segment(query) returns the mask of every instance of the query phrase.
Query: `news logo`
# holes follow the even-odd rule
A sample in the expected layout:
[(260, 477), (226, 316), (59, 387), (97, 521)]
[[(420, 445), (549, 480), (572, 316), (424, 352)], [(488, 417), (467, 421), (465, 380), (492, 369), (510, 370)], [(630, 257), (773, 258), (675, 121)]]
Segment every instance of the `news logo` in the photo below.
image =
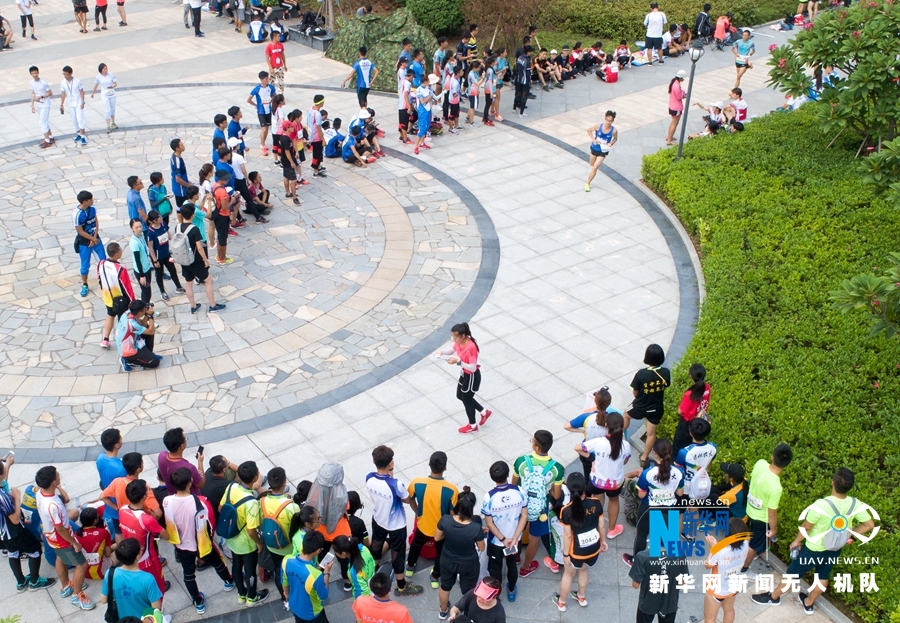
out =
[[(726, 508), (696, 508), (703, 505), (708, 506), (712, 503), (718, 506), (718, 500), (687, 501), (670, 508), (649, 510), (649, 533), (648, 550), (651, 556), (689, 557), (693, 556), (702, 557), (710, 553), (714, 553), (735, 542), (750, 540), (750, 533), (728, 534), (730, 513)], [(705, 536), (714, 536), (718, 541), (709, 552)]]

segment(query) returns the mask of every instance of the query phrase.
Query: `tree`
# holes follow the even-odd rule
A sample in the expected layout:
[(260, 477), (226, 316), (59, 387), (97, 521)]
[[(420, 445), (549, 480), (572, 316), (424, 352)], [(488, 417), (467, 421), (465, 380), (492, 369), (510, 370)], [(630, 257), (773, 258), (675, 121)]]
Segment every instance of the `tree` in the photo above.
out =
[(898, 119), (900, 115), (900, 61), (898, 57), (898, 33), (900, 29), (900, 17), (895, 0), (860, 1), (847, 8), (820, 13), (813, 27), (799, 31), (790, 43), (774, 49), (769, 60), (769, 83), (782, 91), (796, 96), (805, 93), (811, 85), (806, 69), (832, 65), (846, 76), (836, 81), (834, 87), (821, 91), (818, 113), (823, 132), (837, 134), (849, 128), (863, 138), (863, 143), (880, 148), (882, 143), (898, 136)]
[[(527, 33), (529, 25), (536, 24), (546, 8), (545, 3), (539, 0), (466, 0), (463, 6), (463, 12), (469, 22), (479, 25), (479, 49), (490, 47), (495, 50), (505, 46), (509, 52), (511, 66), (515, 64), (514, 52), (521, 44), (522, 39)], [(493, 38), (494, 45), (490, 46)]]
[(889, 337), (900, 332), (900, 253), (891, 253), (890, 265), (880, 276), (873, 273), (865, 273), (844, 281), (841, 290), (830, 292), (830, 298), (838, 309), (845, 313), (861, 309), (867, 311), (875, 323), (872, 329), (872, 336), (884, 331)]

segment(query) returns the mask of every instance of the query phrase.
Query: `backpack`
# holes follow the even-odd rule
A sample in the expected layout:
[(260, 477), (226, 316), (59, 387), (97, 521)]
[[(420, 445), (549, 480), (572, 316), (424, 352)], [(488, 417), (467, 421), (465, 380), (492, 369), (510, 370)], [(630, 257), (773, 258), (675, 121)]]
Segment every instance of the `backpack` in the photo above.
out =
[(541, 515), (547, 512), (547, 500), (546, 475), (557, 463), (552, 458), (544, 468), (535, 467), (530, 456), (525, 456), (526, 470), (521, 482), (520, 487), (527, 497), (527, 501), (528, 521), (533, 522), (538, 521)]
[(283, 502), (273, 514), (269, 515), (266, 511), (266, 503), (261, 503), (263, 518), (261, 524), (261, 530), (264, 543), (270, 550), (281, 550), (291, 545), (291, 541), (285, 533), (283, 528), (277, 519), (286, 506), (293, 502), (289, 499)]
[(637, 518), (640, 501), (635, 480), (629, 479), (625, 482), (620, 498), (622, 498), (625, 518), (627, 523), (634, 527), (637, 525)]
[[(856, 498), (851, 498), (851, 504), (846, 514), (841, 513), (834, 503), (826, 498), (823, 499), (831, 508), (834, 514), (830, 523), (830, 527), (821, 540), (822, 545), (829, 551), (835, 552), (838, 551), (847, 544), (848, 540), (847, 532), (850, 527), (849, 518), (853, 515), (853, 511), (856, 506), (857, 502)], [(841, 531), (834, 528), (835, 520), (840, 517), (843, 518), (844, 527)]]
[(171, 237), (169, 245), (171, 255), (175, 262), (182, 266), (188, 266), (194, 263), (195, 255), (195, 250), (191, 245), (188, 234), (195, 226), (192, 223), (182, 232), (181, 228), (177, 228)]
[(231, 502), (230, 491), (233, 484), (226, 489), (225, 496), (223, 497), (224, 503), (220, 510), (219, 517), (216, 527), (216, 534), (225, 539), (230, 539), (238, 536), (243, 528), (239, 525), (238, 512), (239, 507), (255, 498), (251, 495), (247, 495), (235, 504)]
[(113, 579), (115, 568), (111, 566), (106, 577), (108, 600), (107, 609), (104, 615), (104, 620), (108, 623), (117, 623), (120, 619), (118, 610), (118, 606), (113, 588)]

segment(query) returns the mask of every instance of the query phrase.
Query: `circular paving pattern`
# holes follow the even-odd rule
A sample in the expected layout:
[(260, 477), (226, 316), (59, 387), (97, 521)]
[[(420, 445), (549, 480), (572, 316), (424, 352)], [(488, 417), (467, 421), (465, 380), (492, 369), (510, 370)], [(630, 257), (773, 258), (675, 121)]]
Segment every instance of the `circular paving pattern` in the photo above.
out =
[(163, 128), (116, 133), (80, 149), (68, 142), (44, 151), (32, 148), (8, 151), (0, 157), (0, 192), (6, 201), (0, 225), (7, 243), (0, 253), (0, 445), (52, 448), (95, 445), (101, 431), (114, 424), (133, 441), (159, 438), (167, 427), (182, 426), (187, 432), (211, 429), (268, 416), (363, 380), (368, 387), (383, 379), (387, 366), (444, 325), (472, 290), (482, 261), (482, 246), (478, 223), (462, 199), (430, 174), (392, 157), (362, 171), (331, 160), (327, 180), (317, 180), (301, 189), (302, 206), (283, 204), (280, 171), (253, 149), (247, 167), (261, 172), (275, 204), (268, 225), (250, 224), (228, 243), (233, 265), (212, 268), (218, 298), (228, 304), (224, 313), (208, 315), (205, 295), (194, 289), (204, 310), (191, 316), (187, 299), (166, 282), (172, 300), (166, 303), (153, 283), (159, 325), (156, 352), (165, 357), (156, 371), (120, 372), (116, 353), (99, 348), (104, 310), (92, 262), (89, 297), (79, 297), (78, 257), (71, 251), (73, 197), (84, 188), (94, 193), (104, 244), (114, 240), (127, 247), (126, 177), (135, 173), (149, 184), (149, 173), (160, 170), (168, 183), (169, 140), (180, 135), (188, 149), (185, 157), (192, 180), (209, 154), (208, 128)]

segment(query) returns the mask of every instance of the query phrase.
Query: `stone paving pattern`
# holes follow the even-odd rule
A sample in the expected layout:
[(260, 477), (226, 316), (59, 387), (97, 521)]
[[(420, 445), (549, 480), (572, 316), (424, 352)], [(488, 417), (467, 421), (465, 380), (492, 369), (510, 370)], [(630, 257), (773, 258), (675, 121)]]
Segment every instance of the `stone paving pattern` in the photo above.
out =
[[(336, 164), (329, 171), (330, 179), (300, 192), (306, 202), (299, 213), (321, 201), (320, 211), (374, 228), (383, 223), (386, 244), (389, 231), (406, 222), (415, 237), (449, 229), (450, 216), (466, 217), (465, 202), (454, 203), (460, 195), (470, 196), (487, 210), (498, 234), (501, 252), (499, 271), (485, 304), (469, 320), (482, 347), (485, 379), (479, 397), (496, 415), (478, 435), (460, 436), (455, 429), (464, 421), (460, 405), (454, 398), (456, 368), (426, 358), (366, 392), (314, 413), (249, 435), (237, 435), (208, 445), (206, 453), (253, 461), (264, 471), (282, 465), (292, 482), (312, 477), (326, 457), (343, 463), (348, 487), (359, 489), (371, 468), (370, 448), (388, 442), (397, 452), (398, 475), (408, 480), (427, 472), (427, 458), (435, 448), (449, 452), (448, 478), (481, 494), (490, 487), (486, 467), (498, 459), (510, 461), (528, 449), (535, 428), (547, 428), (559, 436), (551, 453), (566, 464), (573, 460), (577, 435), (562, 432), (562, 424), (581, 409), (586, 391), (610, 385), (616, 407), (626, 407), (629, 382), (648, 342), (671, 344), (681, 303), (675, 266), (659, 228), (634, 198), (601, 172), (590, 195), (582, 191), (586, 167), (580, 157), (510, 127), (484, 128), (479, 125), (457, 136), (441, 136), (419, 160), (454, 178), (462, 191), (446, 194), (447, 184), (422, 178), (422, 172), (390, 158), (359, 175)], [(159, 163), (172, 127), (180, 134), (206, 128), (200, 147), (188, 145), (192, 157), (205, 157), (212, 113), (244, 101), (262, 64), (262, 48), (233, 33), (226, 22), (204, 15), (205, 40), (196, 40), (181, 25), (181, 6), (130, 0), (128, 29), (79, 35), (65, 0), (43, 0), (35, 12), (39, 42), (17, 40), (3, 62), (12, 77), (0, 85), (0, 119), (6, 145), (37, 142), (36, 120), (20, 101), (27, 96), (27, 66), (37, 62), (53, 87), (60, 67), (70, 63), (88, 86), (97, 62), (108, 62), (120, 83), (118, 124), (129, 131), (111, 136), (117, 158), (133, 157), (149, 168), (138, 171), (146, 177), (154, 165), (151, 155), (123, 143), (126, 136), (154, 136), (143, 141)], [(159, 418), (165, 412), (207, 409), (233, 393), (235, 403), (221, 412), (223, 417), (272, 399), (296, 353), (258, 354), (250, 344), (222, 371), (211, 364), (225, 355), (165, 368), (155, 373), (105, 374), (89, 394), (76, 395), (48, 375), (13, 380), (14, 389), (0, 388), (7, 401), (29, 420), (38, 421), (54, 409), (79, 407), (85, 399), (105, 401), (98, 411), (81, 411), (82, 419), (114, 418), (141, 411)], [(624, 72), (616, 86), (582, 78), (530, 103), (526, 124), (584, 147), (581, 136), (612, 94), (622, 115), (620, 143), (608, 164), (631, 180), (639, 177), (639, 157), (662, 146), (658, 90), (670, 75), (690, 64), (684, 58), (661, 67)], [(628, 548), (634, 532), (629, 527), (592, 573), (588, 608), (557, 614), (550, 602), (556, 579), (545, 568), (523, 582), (519, 600), (506, 611), (510, 620), (593, 621), (601, 611), (609, 621), (633, 621), (636, 594), (616, 556)], [(59, 336), (64, 340), (75, 326), (88, 326), (80, 339), (95, 343), (98, 323), (84, 316), (97, 311), (94, 297), (82, 302), (75, 292), (77, 270), (68, 252), (71, 187), (45, 189), (30, 227), (42, 233), (33, 256), (14, 260), (23, 263), (23, 273), (58, 266), (56, 274), (45, 270), (60, 300), (79, 312)], [(470, 255), (448, 259), (441, 247), (413, 246), (410, 267), (419, 267), (416, 278), (399, 277), (399, 287), (437, 289), (439, 280), (461, 295), (483, 257), (471, 233), (457, 233), (457, 246)], [(0, 588), (0, 612), (24, 614), (26, 623), (99, 621), (101, 612), (80, 612), (48, 591), (16, 595), (7, 581)], [(290, 43), (288, 82), (336, 87), (348, 69)], [(283, 321), (268, 307), (286, 286), (277, 278), (258, 282), (257, 290), (243, 294), (244, 284), (223, 294), (253, 304), (235, 323), (265, 317), (251, 332)], [(201, 588), (210, 596), (207, 618), (224, 621), (275, 620), (273, 605), (253, 610), (239, 609), (231, 596), (218, 595), (217, 583), (201, 574)], [(178, 316), (183, 305), (177, 298), (165, 348), (215, 342), (210, 318)], [(32, 164), (20, 177), (39, 178), (39, 171), (79, 166), (78, 149), (64, 142), (56, 150), (18, 152), (23, 161), (1, 165), (20, 170), (26, 158)], [(734, 76), (726, 54), (707, 54), (698, 66), (698, 80), (707, 74), (704, 98), (724, 98)], [(331, 115), (347, 118), (355, 111), (355, 93), (288, 86), (288, 106), (306, 109), (314, 92), (325, 92)], [(58, 463), (65, 487), (84, 501), (97, 496), (97, 477), (93, 462)], [(796, 602), (775, 610), (759, 610), (744, 595), (737, 600), (739, 620), (792, 623), (806, 618)], [(176, 571), (166, 571), (174, 586), (164, 602), (175, 622), (197, 619)], [(407, 295), (381, 297), (378, 305), (352, 323), (412, 313)], [(339, 262), (320, 244), (307, 257), (337, 262), (327, 268), (308, 262), (302, 268), (337, 284), (357, 283), (335, 270)], [(0, 271), (0, 312), (24, 313), (10, 304), (18, 278)], [(408, 603), (417, 622), (437, 615), (437, 601), (431, 592)], [(321, 349), (360, 347), (340, 329), (324, 326)], [(88, 103), (88, 134), (94, 150), (102, 138), (99, 102)], [(448, 224), (426, 220), (427, 211), (409, 212), (404, 197), (414, 205), (445, 204)], [(747, 93), (753, 115), (780, 98), (756, 85)], [(123, 206), (102, 215), (104, 232), (125, 236)], [(351, 621), (344, 593), (336, 589), (329, 604), (331, 621)], [(394, 98), (371, 94), (386, 129), (393, 127)], [(220, 289), (233, 273), (248, 283), (247, 266), (236, 264), (216, 272)], [(278, 172), (266, 168), (253, 150), (248, 166), (263, 170), (268, 188), (277, 189)], [(14, 486), (28, 484), (36, 465), (16, 465), (9, 482)], [(678, 619), (701, 616), (699, 595), (688, 595)], [(433, 270), (434, 283), (422, 278), (428, 259), (468, 266)], [(180, 387), (211, 378), (189, 407)], [(121, 179), (97, 172), (94, 182), (122, 193)], [(195, 379), (164, 377), (176, 369), (206, 368)], [(54, 365), (52, 353), (15, 355), (17, 362), (36, 356), (38, 364)], [(67, 118), (50, 116), (60, 136), (71, 131)], [(401, 336), (421, 337), (430, 321), (414, 324)], [(148, 437), (159, 442), (165, 423), (144, 427)], [(321, 240), (344, 241), (347, 233), (335, 226)], [(27, 204), (2, 206), (4, 218), (15, 217)], [(628, 120), (625, 110), (654, 110), (644, 119)], [(322, 375), (324, 364), (336, 351), (313, 353)], [(404, 219), (380, 217), (398, 202)], [(583, 116), (564, 121), (552, 118), (584, 107)], [(41, 393), (51, 384), (61, 389), (45, 402)], [(25, 350), (0, 339), (0, 352)], [(153, 476), (154, 456), (145, 456), (145, 473)], [(25, 314), (39, 325), (50, 317), (42, 313)], [(362, 249), (370, 259), (377, 257), (374, 241)], [(146, 387), (131, 387), (132, 378), (145, 378)], [(271, 398), (249, 398), (252, 387)], [(272, 224), (276, 227), (300, 227), (299, 221)], [(126, 442), (137, 440), (137, 429), (128, 430)], [(100, 594), (96, 582), (88, 589), (94, 599)], [(196, 427), (193, 419), (181, 415), (186, 425)], [(819, 610), (810, 623), (826, 619)], [(689, 128), (699, 129), (699, 114)]]

